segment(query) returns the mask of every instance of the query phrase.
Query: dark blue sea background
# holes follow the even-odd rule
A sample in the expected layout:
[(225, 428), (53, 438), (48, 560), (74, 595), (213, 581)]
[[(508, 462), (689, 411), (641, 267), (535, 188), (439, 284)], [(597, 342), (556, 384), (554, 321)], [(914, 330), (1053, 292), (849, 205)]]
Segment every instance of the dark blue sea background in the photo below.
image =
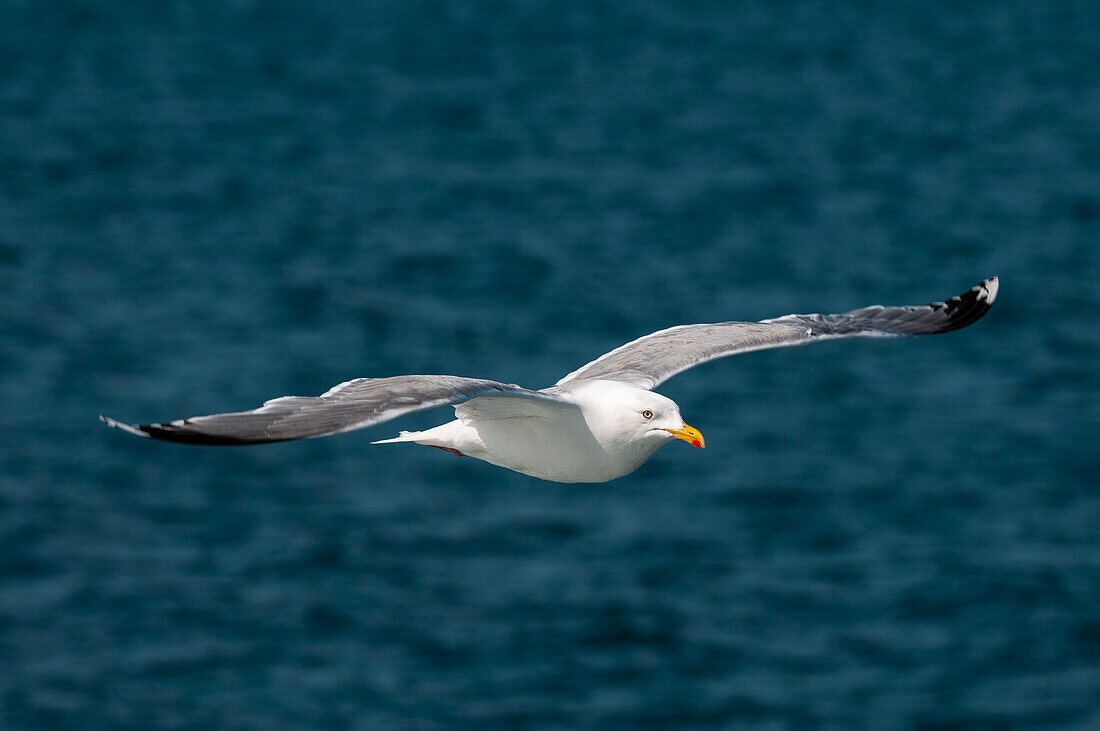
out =
[[(1093, 2), (491, 2), (132, 2), (6, 0), (0, 7), (0, 727), (7, 729), (740, 729), (1098, 729), (1100, 716), (1100, 6)], [(661, 387), (708, 438), (705, 451), (673, 443), (633, 475), (602, 485), (551, 484), (423, 447), (368, 443), (451, 418), (447, 408), (332, 438), (248, 448), (192, 447), (138, 439), (97, 422), (100, 413), (139, 423), (251, 407), (280, 394), (315, 395), (350, 377), (442, 372), (542, 386), (624, 341), (669, 325), (941, 300), (997, 274), (1002, 294), (986, 319), (958, 333), (903, 341), (849, 341), (746, 355), (693, 369)]]

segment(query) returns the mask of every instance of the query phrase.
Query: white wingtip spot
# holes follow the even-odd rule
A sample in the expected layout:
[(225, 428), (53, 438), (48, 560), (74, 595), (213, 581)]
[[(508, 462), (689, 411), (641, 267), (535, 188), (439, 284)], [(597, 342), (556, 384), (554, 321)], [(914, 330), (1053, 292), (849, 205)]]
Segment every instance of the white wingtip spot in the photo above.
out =
[(150, 435), (136, 426), (122, 422), (116, 420), (101, 414), (98, 418), (109, 427), (116, 428), (141, 437), (149, 438)]
[(990, 306), (995, 300), (999, 290), (999, 278), (995, 276), (988, 279), (979, 286), (982, 286), (985, 292), (985, 297), (983, 298)]

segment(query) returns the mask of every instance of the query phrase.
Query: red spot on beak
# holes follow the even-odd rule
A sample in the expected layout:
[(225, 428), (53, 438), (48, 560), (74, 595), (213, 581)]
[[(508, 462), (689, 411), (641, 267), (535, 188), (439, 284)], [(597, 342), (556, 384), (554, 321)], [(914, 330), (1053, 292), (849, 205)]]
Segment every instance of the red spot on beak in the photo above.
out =
[(688, 443), (697, 448), (704, 448), (705, 444), (703, 436), (699, 431), (685, 423), (678, 429), (666, 429), (671, 435)]

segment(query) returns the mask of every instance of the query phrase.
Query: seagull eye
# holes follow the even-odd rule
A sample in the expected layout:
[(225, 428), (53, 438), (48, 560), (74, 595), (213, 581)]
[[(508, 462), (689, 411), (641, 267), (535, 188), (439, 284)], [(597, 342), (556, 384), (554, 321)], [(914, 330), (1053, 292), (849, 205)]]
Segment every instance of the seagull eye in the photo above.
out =
[(653, 413), (650, 409), (646, 409), (641, 412), (642, 417), (648, 420), (652, 418), (653, 417)]

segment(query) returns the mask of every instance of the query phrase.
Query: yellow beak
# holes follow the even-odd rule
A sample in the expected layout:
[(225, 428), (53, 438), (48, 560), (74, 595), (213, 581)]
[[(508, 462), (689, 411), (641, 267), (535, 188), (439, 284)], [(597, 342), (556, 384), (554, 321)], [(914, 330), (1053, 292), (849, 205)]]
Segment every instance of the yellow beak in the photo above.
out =
[(696, 429), (684, 423), (680, 429), (668, 429), (667, 431), (675, 437), (689, 443), (694, 447), (701, 448), (705, 448), (705, 442), (702, 434)]

